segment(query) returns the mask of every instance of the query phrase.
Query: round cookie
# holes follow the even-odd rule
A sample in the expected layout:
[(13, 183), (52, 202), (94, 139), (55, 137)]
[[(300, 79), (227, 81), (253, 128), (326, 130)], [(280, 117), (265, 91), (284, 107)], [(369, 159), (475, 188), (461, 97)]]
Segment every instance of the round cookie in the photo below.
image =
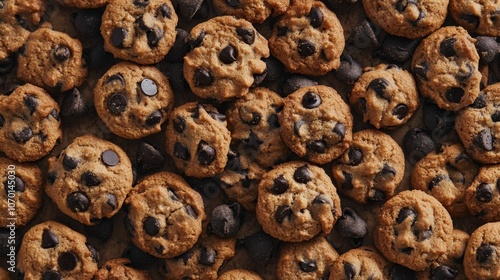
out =
[(277, 278), (281, 280), (298, 279), (308, 279), (312, 280), (319, 279), (328, 279), (330, 273), (330, 269), (334, 261), (339, 255), (337, 252), (323, 236), (318, 236), (313, 239), (308, 241), (297, 243), (287, 243), (281, 248), (276, 270)]
[(222, 265), (234, 256), (236, 243), (235, 239), (223, 239), (219, 238), (214, 235), (207, 235), (204, 233), (193, 247), (178, 257), (166, 259), (160, 263), (160, 272), (164, 277), (165, 280), (190, 279), (195, 280), (216, 280), (218, 272)]
[(366, 13), (369, 18), (388, 33), (399, 36), (405, 37), (411, 39), (421, 38), (426, 36), (438, 29), (444, 22), (447, 15), (447, 11), (449, 0), (438, 1), (430, 0), (409, 1), (403, 0), (362, 0), (363, 6)]
[(315, 86), (304, 87), (285, 97), (285, 103), (283, 111), (278, 114), (281, 129), (280, 133), (287, 146), (295, 153), (300, 156), (306, 158), (310, 161), (317, 164), (325, 164), (340, 156), (349, 146), (352, 140), (352, 135), (353, 119), (348, 106), (334, 89), (326, 86), (319, 85)]
[(250, 90), (248, 94), (234, 102), (226, 112), (228, 124), (228, 128), (231, 132), (232, 141), (240, 147), (248, 151), (249, 156), (259, 164), (266, 168), (285, 161), (291, 153), (290, 151), (280, 136), (280, 126), (277, 115), (283, 108), (283, 98), (276, 93), (263, 87), (259, 87)]
[(61, 122), (59, 115), (60, 111), (59, 106), (45, 90), (36, 86), (30, 84), (26, 84), (16, 88), (9, 96), (0, 96), (0, 151), (4, 152), (8, 157), (20, 162), (35, 161), (50, 153), (54, 146), (59, 143), (62, 137)]
[(430, 35), (422, 41), (415, 51), (413, 57), (411, 64), (412, 72), (416, 79), (418, 89), (423, 97), (427, 97), (435, 101), (440, 108), (448, 110), (459, 110), (473, 103), (479, 93), (481, 74), (478, 69), (479, 57), (474, 44), (475, 40), (463, 28), (454, 26), (448, 26), (439, 29)]
[(332, 177), (338, 187), (340, 192), (350, 197), (359, 203), (363, 203), (386, 200), (394, 195), (394, 192), (403, 178), (405, 167), (405, 160), (403, 151), (396, 141), (390, 136), (382, 132), (370, 129), (354, 132), (351, 145), (338, 160), (332, 164)]
[(42, 204), (43, 187), (42, 180), (42, 172), (37, 165), (29, 163), (19, 163), (4, 157), (0, 157), (0, 183), (3, 187), (3, 191), (0, 190), (0, 213), (3, 213), (0, 223), (0, 227), (5, 228), (11, 224), (14, 218), (16, 226), (24, 226), (33, 218)]
[(479, 172), (472, 183), (467, 189), (465, 195), (465, 202), (470, 213), (484, 221), (491, 222), (500, 221), (500, 165), (485, 165), (480, 168)]
[(374, 244), (381, 253), (390, 261), (409, 268), (416, 271), (422, 271), (429, 267), (452, 246), (452, 239), (453, 223), (449, 214), (443, 206), (433, 197), (419, 190), (413, 190), (402, 192), (390, 199), (382, 206), (378, 219), (378, 223), (374, 231)]
[(400, 68), (395, 65), (388, 65), (382, 64), (375, 67), (366, 68), (361, 76), (355, 83), (349, 96), (349, 102), (351, 106), (362, 117), (363, 121), (371, 124), (377, 128), (395, 128), (407, 122), (413, 115), (419, 105), (419, 98), (415, 82), (412, 75), (407, 71)]
[(166, 139), (165, 148), (167, 152), (172, 158), (177, 168), (189, 176), (200, 178), (207, 177), (211, 177), (223, 171), (228, 159), (227, 157), (231, 140), (229, 131), (227, 128), (226, 116), (218, 112), (212, 105), (190, 102), (178, 107), (170, 114), (166, 134)]
[(220, 275), (217, 279), (218, 280), (263, 280), (263, 278), (255, 272), (243, 269), (233, 269), (228, 271), (227, 271)]
[(85, 236), (59, 223), (52, 221), (47, 221), (30, 228), (24, 235), (18, 255), (18, 269), (22, 279), (74, 279), (91, 280), (97, 271), (98, 253), (87, 241)]
[(181, 255), (194, 245), (202, 232), (202, 222), (205, 218), (203, 200), (199, 193), (192, 189), (182, 177), (170, 172), (159, 172), (147, 177), (134, 187), (128, 196), (125, 202), (128, 206), (128, 215), (125, 221), (126, 227), (132, 237), (134, 244), (142, 250), (154, 256), (161, 258), (169, 258)]
[(120, 258), (118, 259), (113, 259), (106, 261), (94, 276), (93, 280), (111, 280), (115, 279), (126, 280), (150, 280), (152, 279), (149, 274), (148, 271), (135, 269), (129, 266), (132, 262), (128, 259), (124, 258)]
[(436, 198), (445, 207), (452, 217), (463, 217), (469, 214), (465, 202), (465, 194), (466, 190), (472, 183), (479, 169), (479, 165), (466, 154), (465, 150), (461, 144), (443, 144), (437, 152), (431, 152), (424, 157), (414, 165), (411, 177), (412, 188), (424, 191), (428, 194)]
[(284, 13), (287, 9), (290, 3), (290, 0), (218, 0), (214, 0), (213, 3), (214, 5), (222, 14), (236, 16), (234, 17), (242, 18), (250, 22), (255, 23), (262, 23), (270, 16), (278, 16)]
[(51, 157), (48, 161), (48, 169), (47, 182), (45, 190), (47, 194), (55, 203), (62, 212), (86, 225), (92, 225), (104, 218), (110, 218), (119, 211), (128, 193), (132, 188), (133, 177), (131, 163), (126, 153), (117, 145), (91, 135), (86, 135), (75, 138), (57, 157)]
[(449, 11), (454, 20), (461, 26), (468, 30), (471, 33), (475, 33), (488, 36), (500, 36), (500, 21), (498, 21), (498, 17), (499, 1), (483, 0), (450, 0), (449, 7)]
[(220, 101), (228, 100), (232, 98), (244, 96), (253, 85), (266, 73), (266, 63), (260, 59), (269, 57), (269, 51), (266, 39), (256, 31), (250, 22), (230, 16), (220, 16), (199, 24), (192, 29), (187, 40), (192, 49), (184, 58), (184, 64), (183, 68), (184, 76), (192, 91), (201, 98), (214, 98)]
[(79, 86), (83, 84), (88, 74), (85, 62), (82, 57), (82, 45), (79, 40), (75, 39), (64, 33), (52, 30), (46, 27), (43, 27), (30, 34), (23, 50), (18, 57), (17, 77), (24, 81), (55, 92), (64, 92)]
[(372, 247), (365, 246), (358, 248), (352, 249), (344, 253), (337, 258), (336, 258), (331, 267), (330, 280), (348, 280), (355, 279), (359, 280), (366, 279), (400, 279), (395, 277), (391, 277), (390, 271), (391, 263), (388, 261)]
[(500, 222), (495, 222), (493, 223), (486, 223), (475, 230), (471, 235), (467, 243), (464, 255), (464, 261), (463, 261), (465, 273), (468, 279), (500, 279), (500, 263), (498, 257), (498, 249), (500, 245)]
[(269, 45), (272, 55), (282, 62), (288, 71), (308, 75), (319, 76), (324, 75), (332, 70), (337, 69), (340, 65), (340, 57), (345, 45), (345, 41), (342, 27), (336, 15), (331, 11), (320, 1), (305, 0), (303, 1), (295, 1), (286, 12), (274, 25), (271, 36), (269, 40)]
[(342, 214), (340, 200), (335, 187), (324, 170), (319, 167), (300, 161), (294, 161), (279, 165), (263, 175), (258, 190), (258, 199), (256, 211), (258, 221), (266, 233), (280, 240), (288, 242), (299, 242), (311, 239), (319, 233), (328, 234), (337, 220)]
[(474, 103), (470, 106), (458, 112), (455, 122), (455, 128), (458, 135), (469, 155), (477, 161), (482, 163), (489, 164), (500, 163), (500, 144), (497, 140), (500, 136), (500, 111), (497, 109), (500, 104), (500, 83), (496, 83), (484, 88)]
[(75, 7), (81, 9), (92, 9), (101, 7), (105, 5), (110, 1), (108, 0), (58, 0), (63, 4), (71, 7)]
[(94, 89), (94, 101), (97, 112), (105, 124), (113, 133), (121, 137), (129, 139), (137, 139), (160, 132), (162, 124), (166, 121), (174, 105), (174, 95), (167, 78), (156, 68), (151, 66), (141, 66), (128, 62), (122, 62), (115, 65), (104, 74), (97, 83)]
[(155, 64), (162, 60), (174, 43), (176, 35), (175, 27), (178, 21), (178, 18), (170, 0), (109, 0), (103, 15), (100, 31), (104, 39), (104, 46), (105, 50), (113, 54), (115, 58), (118, 58), (135, 62), (141, 64)]

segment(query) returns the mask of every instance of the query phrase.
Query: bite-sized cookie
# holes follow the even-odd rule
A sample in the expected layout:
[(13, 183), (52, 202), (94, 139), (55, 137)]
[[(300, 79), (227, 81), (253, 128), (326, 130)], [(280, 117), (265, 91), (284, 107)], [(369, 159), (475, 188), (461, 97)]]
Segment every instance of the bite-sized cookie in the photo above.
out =
[(312, 162), (318, 164), (322, 164), (327, 163), (340, 156), (349, 146), (352, 140), (352, 135), (353, 119), (349, 107), (343, 100), (336, 90), (327, 86), (319, 85), (317, 86), (303, 87), (286, 97), (283, 111), (278, 115), (281, 126), (281, 135), (287, 146), (296, 154), (307, 159)]
[(217, 280), (262, 280), (263, 278), (258, 274), (252, 271), (247, 270), (243, 269), (234, 269), (225, 272), (218, 277)]
[(19, 163), (4, 157), (0, 157), (0, 183), (4, 191), (0, 191), (0, 213), (3, 213), (0, 223), (0, 227), (4, 228), (10, 225), (14, 222), (16, 226), (22, 226), (27, 224), (35, 215), (42, 204), (43, 195), (42, 172), (37, 165), (29, 163)]
[(352, 249), (344, 253), (337, 258), (336, 259), (331, 267), (330, 280), (351, 280), (355, 279), (359, 280), (378, 279), (400, 279), (396, 277), (392, 277), (390, 268), (392, 267), (391, 263), (388, 261), (372, 247), (365, 246), (360, 248)]
[(413, 56), (411, 65), (412, 71), (416, 79), (419, 91), (423, 97), (428, 97), (435, 101), (439, 107), (448, 110), (459, 110), (473, 103), (479, 93), (481, 74), (478, 68), (479, 60), (479, 56), (474, 45), (475, 40), (462, 27), (448, 26), (439, 29), (423, 40), (417, 48)]
[(121, 258), (117, 259), (111, 259), (105, 262), (95, 275), (93, 280), (117, 280), (121, 279), (126, 280), (150, 280), (151, 278), (148, 271), (144, 270), (141, 270), (130, 267), (131, 261), (125, 258)]
[(448, 211), (452, 217), (462, 217), (467, 215), (468, 211), (465, 202), (465, 194), (466, 190), (472, 183), (479, 170), (479, 165), (471, 158), (466, 154), (465, 150), (461, 144), (455, 144), (447, 143), (441, 145), (438, 151), (429, 153), (415, 164), (411, 177), (412, 188), (424, 191), (437, 199)]
[(493, 222), (500, 221), (500, 165), (488, 165), (482, 166), (479, 170), (479, 172), (471, 184), (466, 191), (465, 196), (465, 202), (471, 214), (478, 217), (483, 220), (489, 222)]
[(115, 58), (118, 58), (135, 62), (141, 64), (155, 64), (162, 60), (174, 43), (176, 35), (176, 27), (178, 20), (177, 16), (170, 0), (109, 0), (102, 18), (100, 31), (104, 39), (104, 46), (105, 50), (113, 54)]
[(286, 11), (290, 3), (290, 0), (218, 0), (214, 0), (213, 3), (216, 8), (221, 12), (226, 15), (230, 15), (247, 20), (253, 23), (261, 23), (265, 21), (269, 16), (278, 16)]
[(267, 233), (280, 240), (288, 242), (298, 242), (311, 239), (319, 233), (328, 234), (337, 220), (342, 215), (340, 200), (335, 187), (323, 169), (314, 165), (299, 161), (294, 161), (279, 165), (264, 175), (259, 185), (257, 206), (256, 210), (257, 218), (263, 229)]
[(317, 279), (328, 279), (330, 274), (330, 269), (334, 261), (339, 255), (335, 249), (331, 245), (323, 236), (318, 236), (313, 239), (305, 242), (295, 243), (286, 243), (280, 250), (280, 254), (277, 263), (276, 276), (281, 280), (306, 279), (314, 280)]
[(4, 152), (8, 157), (20, 162), (35, 161), (48, 154), (56, 144), (60, 142), (62, 136), (61, 123), (59, 115), (60, 111), (59, 106), (45, 90), (36, 86), (30, 84), (26, 84), (16, 88), (9, 96), (0, 96), (0, 151)]
[(175, 108), (170, 115), (166, 133), (166, 139), (165, 148), (168, 154), (172, 157), (177, 168), (189, 176), (200, 178), (213, 176), (223, 171), (226, 165), (228, 152), (231, 139), (229, 130), (227, 128), (226, 116), (220, 113), (212, 105), (190, 102)]
[(344, 48), (345, 41), (342, 27), (336, 15), (331, 11), (320, 1), (304, 0), (306, 1), (295, 1), (286, 12), (274, 25), (271, 36), (269, 40), (269, 45), (272, 55), (282, 62), (288, 71), (308, 75), (319, 76), (324, 75), (332, 70), (337, 69), (340, 65), (340, 57)]
[(467, 246), (465, 250), (463, 263), (466, 276), (470, 279), (500, 279), (500, 262), (498, 256), (498, 252), (500, 245), (500, 222), (495, 222), (493, 223), (486, 223), (475, 230), (471, 235), (467, 243)]
[(215, 280), (222, 265), (235, 255), (235, 239), (221, 239), (213, 235), (209, 235), (203, 234), (195, 245), (190, 249), (178, 257), (166, 259), (160, 263), (160, 272), (166, 280), (190, 279), (195, 280)]
[(110, 1), (108, 0), (57, 0), (60, 2), (65, 5), (72, 7), (75, 7), (81, 9), (92, 9), (101, 7), (105, 5)]
[(470, 236), (462, 230), (454, 229), (453, 232), (453, 242), (445, 254), (440, 257), (436, 262), (432, 264), (430, 268), (416, 274), (416, 280), (425, 280), (444, 279), (465, 280), (469, 279), (465, 275), (463, 262), (465, 250)]
[(47, 182), (45, 190), (61, 211), (71, 217), (86, 225), (92, 225), (103, 218), (110, 218), (119, 211), (128, 193), (131, 189), (133, 179), (131, 163), (126, 153), (117, 145), (91, 135), (85, 135), (75, 138), (57, 157), (53, 157), (48, 160), (48, 169)]
[(94, 101), (97, 112), (102, 120), (113, 133), (121, 137), (131, 139), (136, 139), (160, 132), (162, 124), (166, 121), (174, 105), (174, 95), (167, 78), (156, 68), (151, 66), (141, 66), (128, 62), (122, 62), (115, 65), (104, 74), (97, 83), (94, 89)]
[(385, 200), (393, 196), (395, 190), (403, 178), (405, 166), (405, 160), (403, 151), (396, 141), (390, 136), (382, 132), (372, 129), (368, 129), (354, 133), (351, 145), (338, 160), (332, 166), (332, 176), (340, 191), (360, 203)]
[(46, 221), (46, 222), (36, 225), (29, 229), (24, 236), (18, 255), (18, 267), (21, 277), (18, 279), (74, 279), (91, 280), (98, 269), (97, 265), (98, 259), (98, 252), (87, 241), (85, 236), (77, 232), (62, 224), (52, 221)]
[(407, 122), (412, 116), (419, 105), (419, 98), (415, 82), (412, 75), (407, 71), (402, 69), (395, 65), (388, 65), (382, 64), (375, 67), (366, 68), (361, 76), (355, 83), (349, 97), (349, 102), (351, 106), (362, 117), (363, 121), (371, 124), (377, 128), (395, 128)]
[(403, 191), (387, 201), (382, 207), (378, 219), (378, 223), (374, 231), (374, 244), (381, 253), (390, 261), (417, 271), (425, 270), (452, 246), (453, 237), (452, 233), (453, 229), (453, 223), (449, 214), (438, 200), (422, 191), (418, 190), (412, 190), (410, 191)]
[(226, 112), (228, 124), (228, 128), (231, 132), (231, 136), (233, 143), (248, 151), (248, 155), (259, 164), (266, 168), (285, 161), (290, 154), (290, 151), (280, 136), (280, 125), (277, 115), (283, 108), (283, 98), (276, 93), (263, 87), (252, 89), (248, 94), (234, 102)]
[(128, 215), (125, 221), (125, 225), (130, 234), (135, 245), (144, 251), (154, 256), (162, 258), (169, 258), (177, 256), (185, 252), (195, 244), (202, 231), (202, 222), (205, 218), (203, 200), (199, 193), (192, 189), (182, 177), (170, 172), (160, 172), (147, 177), (133, 188), (125, 202), (128, 206)]
[(202, 98), (214, 98), (221, 101), (244, 96), (253, 85), (259, 80), (266, 70), (266, 63), (260, 59), (269, 57), (269, 50), (266, 39), (254, 28), (250, 22), (230, 16), (220, 16), (199, 24), (192, 29), (187, 40), (192, 49), (184, 58), (183, 72), (187, 82), (194, 93)]
[(498, 21), (499, 11), (498, 1), (484, 0), (450, 0), (449, 7), (450, 14), (457, 23), (472, 33), (476, 33), (481, 35), (494, 36), (500, 36), (500, 21)]
[(500, 143), (498, 140), (500, 137), (500, 83), (496, 83), (484, 88), (472, 105), (458, 112), (455, 122), (455, 128), (458, 135), (469, 155), (479, 162), (489, 164), (500, 163)]
[(79, 40), (72, 38), (67, 34), (45, 27), (37, 30), (29, 35), (28, 39), (22, 51), (18, 57), (17, 77), (24, 81), (55, 92), (63, 92), (79, 86), (83, 84), (88, 74), (82, 55), (82, 45)]
[(368, 17), (388, 33), (412, 39), (425, 37), (440, 27), (444, 22), (447, 15), (447, 11), (449, 0), (444, 0), (440, 1), (428, 0), (411, 1), (401, 0), (396, 1), (388, 0), (363, 0), (363, 7)]

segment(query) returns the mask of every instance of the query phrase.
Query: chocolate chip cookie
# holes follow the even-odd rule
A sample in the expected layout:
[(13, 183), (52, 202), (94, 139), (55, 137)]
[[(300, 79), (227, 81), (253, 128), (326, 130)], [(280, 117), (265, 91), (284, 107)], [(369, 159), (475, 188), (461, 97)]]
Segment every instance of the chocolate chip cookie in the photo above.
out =
[(349, 97), (349, 102), (352, 108), (362, 117), (363, 121), (371, 124), (377, 128), (395, 128), (407, 122), (413, 115), (419, 105), (419, 98), (415, 82), (412, 75), (407, 71), (402, 69), (395, 65), (388, 65), (382, 64), (375, 67), (366, 68), (361, 76), (355, 83)]
[(496, 279), (500, 278), (500, 263), (497, 256), (498, 248), (500, 245), (500, 222), (495, 222), (493, 223), (486, 223), (475, 230), (471, 235), (466, 247), (463, 262), (466, 276), (470, 279)]
[(500, 210), (499, 208), (500, 204), (500, 190), (498, 189), (500, 186), (500, 165), (485, 165), (480, 168), (479, 172), (472, 183), (467, 189), (465, 195), (465, 202), (471, 214), (485, 221), (490, 222), (500, 221), (500, 216), (499, 218)]
[(136, 139), (160, 132), (162, 124), (166, 121), (174, 105), (174, 95), (167, 78), (156, 68), (151, 66), (141, 66), (128, 62), (122, 62), (115, 65), (102, 76), (97, 83), (94, 89), (94, 101), (97, 112), (102, 120), (113, 133), (121, 137), (131, 139)]
[(59, 106), (45, 90), (36, 86), (30, 84), (26, 84), (16, 88), (9, 96), (0, 96), (0, 151), (4, 152), (8, 157), (20, 162), (35, 161), (47, 155), (60, 140), (62, 136), (61, 123), (59, 113), (60, 111)]
[(98, 253), (87, 241), (86, 237), (64, 225), (53, 221), (46, 221), (29, 229), (24, 236), (18, 255), (18, 269), (22, 279), (80, 279), (91, 280), (97, 271)]
[(403, 178), (405, 166), (404, 154), (401, 148), (392, 137), (382, 132), (371, 129), (356, 132), (353, 135), (353, 140), (350, 147), (344, 153), (332, 166), (332, 176), (340, 192), (352, 198), (359, 203), (364, 203), (384, 200), (393, 196), (395, 190), (399, 185)]
[(131, 163), (126, 153), (117, 145), (91, 135), (85, 135), (75, 138), (57, 157), (53, 157), (48, 160), (48, 168), (46, 192), (62, 212), (86, 225), (92, 225), (104, 218), (109, 218), (118, 212), (128, 193), (132, 188), (133, 177)]
[(352, 140), (352, 135), (353, 119), (349, 107), (343, 100), (336, 90), (330, 87), (320, 85), (316, 86), (304, 87), (286, 97), (283, 111), (278, 115), (281, 126), (281, 135), (287, 146), (295, 153), (301, 157), (304, 157), (310, 161), (317, 164), (322, 164), (327, 163), (340, 156), (349, 146)]
[(330, 280), (339, 280), (362, 279), (400, 279), (398, 278), (391, 277), (390, 272), (390, 263), (379, 253), (373, 247), (365, 246), (358, 248), (352, 249), (344, 253), (335, 259), (331, 268)]
[(199, 193), (192, 189), (182, 177), (170, 172), (160, 172), (147, 177), (134, 187), (128, 196), (125, 202), (128, 206), (128, 214), (125, 220), (125, 225), (130, 234), (135, 245), (147, 253), (160, 258), (169, 258), (178, 256), (185, 252), (196, 243), (202, 231), (202, 222), (205, 218), (203, 201)]
[(452, 246), (453, 237), (452, 233), (453, 229), (453, 225), (451, 217), (444, 207), (433, 197), (419, 190), (413, 190), (402, 192), (387, 201), (381, 208), (374, 234), (374, 244), (381, 253), (390, 261), (409, 268), (416, 271), (422, 271), (429, 267)]
[(308, 75), (319, 76), (324, 75), (332, 70), (337, 69), (340, 65), (340, 57), (344, 48), (345, 42), (343, 33), (343, 29), (336, 15), (325, 6), (322, 2), (309, 0), (305, 1), (295, 1), (286, 12), (274, 25), (271, 36), (269, 40), (269, 45), (272, 55), (282, 62), (288, 71)]
[(458, 112), (455, 122), (455, 128), (458, 135), (469, 155), (471, 155), (476, 161), (489, 164), (500, 163), (500, 144), (497, 139), (500, 137), (500, 123), (496, 123), (500, 121), (500, 84), (496, 83), (484, 88), (472, 105)]
[(284, 13), (287, 9), (290, 3), (290, 0), (219, 0), (214, 0), (213, 3), (215, 7), (225, 15), (230, 15), (247, 20), (253, 23), (261, 23), (265, 21), (269, 16), (278, 16)]
[(234, 269), (225, 272), (218, 277), (217, 280), (262, 280), (263, 278), (255, 272), (243, 269)]
[(473, 103), (479, 93), (481, 74), (478, 69), (479, 56), (474, 45), (475, 40), (463, 28), (454, 26), (448, 26), (439, 29), (430, 35), (421, 42), (414, 53), (411, 65), (412, 72), (416, 79), (418, 88), (423, 97), (428, 97), (435, 101), (439, 107), (448, 110), (459, 110)]
[(197, 25), (191, 31), (187, 41), (191, 47), (191, 51), (184, 57), (184, 65), (183, 69), (184, 75), (192, 91), (201, 98), (214, 98), (221, 101), (246, 95), (249, 89), (266, 73), (266, 63), (260, 59), (269, 57), (269, 50), (266, 39), (254, 28), (250, 22), (230, 16), (219, 16)]
[(264, 175), (259, 185), (257, 206), (256, 210), (257, 218), (265, 232), (280, 240), (288, 242), (298, 242), (311, 239), (319, 233), (328, 234), (337, 220), (341, 215), (340, 199), (333, 184), (324, 170), (314, 165), (299, 161), (295, 161), (278, 165)]
[(151, 280), (151, 278), (148, 271), (136, 269), (130, 266), (131, 262), (129, 259), (123, 258), (117, 259), (111, 259), (105, 262), (95, 275), (93, 279), (94, 280), (122, 279), (125, 280)]
[(450, 0), (449, 7), (449, 11), (454, 20), (461, 26), (468, 30), (471, 33), (475, 33), (488, 36), (500, 36), (500, 21), (498, 21), (499, 13), (498, 1), (476, 0), (471, 1), (457, 0)]
[(167, 152), (172, 157), (177, 168), (189, 176), (200, 178), (205, 177), (210, 177), (224, 170), (227, 162), (230, 142), (231, 140), (230, 133), (227, 128), (226, 116), (220, 113), (212, 105), (190, 102), (178, 107), (170, 114), (169, 121), (166, 132), (166, 139), (165, 148)]
[(452, 217), (463, 217), (467, 215), (468, 211), (465, 202), (465, 191), (472, 183), (479, 169), (479, 165), (471, 158), (466, 154), (465, 150), (461, 144), (452, 144), (448, 143), (440, 146), (439, 151), (434, 151), (428, 154), (416, 163), (412, 172), (411, 183), (413, 188), (424, 191), (437, 199), (448, 211)]
[(170, 0), (109, 0), (102, 18), (101, 29), (101, 33), (104, 39), (104, 48), (118, 58), (135, 62), (141, 64), (155, 64), (162, 60), (174, 43), (176, 35), (175, 27), (178, 21), (178, 18)]

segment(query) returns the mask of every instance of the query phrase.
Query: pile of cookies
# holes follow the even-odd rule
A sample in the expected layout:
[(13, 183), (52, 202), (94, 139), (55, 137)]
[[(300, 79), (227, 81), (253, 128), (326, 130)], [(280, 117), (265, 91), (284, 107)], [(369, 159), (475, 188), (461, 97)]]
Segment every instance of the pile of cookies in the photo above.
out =
[(500, 61), (499, 57), (500, 5), (493, 1), (433, 0), (99, 0), (0, 0), (0, 181), (6, 190), (0, 193), (0, 225), (1, 279), (490, 279), (500, 279), (500, 141)]

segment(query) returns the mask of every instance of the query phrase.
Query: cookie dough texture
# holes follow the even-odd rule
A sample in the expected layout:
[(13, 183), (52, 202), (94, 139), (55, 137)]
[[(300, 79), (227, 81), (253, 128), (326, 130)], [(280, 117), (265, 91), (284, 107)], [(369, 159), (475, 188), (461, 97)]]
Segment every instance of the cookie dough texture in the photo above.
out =
[(192, 189), (182, 177), (170, 172), (160, 172), (147, 177), (133, 188), (125, 202), (128, 206), (129, 211), (125, 223), (135, 245), (147, 253), (160, 258), (169, 258), (178, 256), (185, 252), (196, 243), (202, 231), (202, 222), (205, 218), (203, 201), (199, 193)]
[(152, 279), (149, 274), (148, 271), (135, 269), (129, 266), (132, 262), (130, 260), (123, 258), (113, 259), (106, 261), (94, 276), (93, 280), (120, 280), (118, 279), (127, 280), (150, 280)]
[(372, 247), (365, 246), (358, 248), (352, 249), (342, 254), (342, 255), (335, 259), (331, 269), (330, 280), (339, 280), (362, 279), (398, 279), (391, 276), (390, 271), (392, 264), (388, 261)]
[(132, 188), (133, 177), (131, 163), (126, 153), (117, 145), (91, 135), (86, 135), (76, 138), (56, 157), (51, 157), (48, 161), (48, 169), (47, 182), (45, 190), (47, 194), (54, 202), (62, 212), (84, 224), (91, 225), (103, 218), (110, 218), (119, 211), (128, 193)]
[(26, 84), (16, 88), (9, 96), (0, 96), (0, 151), (4, 152), (8, 157), (20, 162), (35, 161), (50, 153), (54, 146), (59, 143), (62, 137), (61, 122), (59, 115), (60, 111), (59, 106), (45, 90), (36, 86), (30, 84)]
[(381, 253), (390, 261), (409, 268), (416, 271), (421, 271), (426, 269), (452, 246), (452, 237), (453, 225), (451, 217), (444, 207), (433, 197), (419, 190), (412, 190), (410, 191), (403, 191), (386, 202), (381, 208), (374, 234), (374, 244)]
[(500, 165), (486, 165), (480, 168), (479, 172), (470, 186), (466, 191), (465, 196), (465, 201), (470, 213), (479, 218), (488, 222), (493, 222), (500, 221), (500, 190), (498, 189), (500, 176)]
[(157, 68), (150, 66), (141, 66), (128, 62), (122, 62), (115, 65), (102, 76), (97, 83), (94, 89), (94, 102), (97, 112), (102, 120), (113, 133), (121, 137), (131, 139), (139, 139), (160, 132), (162, 124), (166, 121), (174, 105), (174, 95), (168, 80)]
[(66, 5), (71, 7), (75, 7), (81, 9), (93, 9), (101, 7), (105, 5), (109, 2), (111, 1), (107, 0), (58, 0), (64, 5)]
[(98, 259), (97, 251), (88, 243), (85, 236), (59, 223), (52, 221), (46, 221), (29, 229), (24, 236), (18, 255), (18, 269), (25, 279), (74, 279), (91, 280), (98, 269), (97, 265)]
[(447, 15), (449, 0), (436, 1), (432, 0), (409, 1), (379, 0), (362, 0), (363, 6), (366, 13), (369, 18), (387, 32), (394, 35), (413, 39), (425, 37), (440, 27), (444, 22)]
[(63, 92), (82, 85), (87, 77), (88, 73), (82, 54), (82, 45), (80, 41), (72, 38), (65, 33), (52, 30), (47, 27), (43, 27), (30, 34), (23, 50), (18, 57), (17, 77), (24, 81), (54, 92)]
[(500, 263), (498, 257), (498, 249), (500, 245), (500, 223), (498, 222), (484, 224), (476, 229), (471, 235), (466, 248), (464, 256), (464, 267), (466, 276), (470, 279), (496, 279), (500, 278)]
[(262, 280), (263, 278), (255, 272), (243, 269), (234, 269), (225, 272), (218, 277), (217, 280)]
[(176, 27), (178, 20), (177, 16), (170, 0), (151, 0), (147, 1), (125, 0), (109, 0), (102, 17), (102, 21), (100, 30), (104, 40), (104, 46), (107, 51), (113, 54), (115, 58), (132, 61), (141, 64), (155, 64), (162, 60), (174, 43), (176, 35)]
[(449, 7), (450, 14), (457, 23), (466, 29), (471, 33), (475, 33), (488, 36), (500, 36), (500, 21), (497, 20), (499, 15), (498, 13), (499, 1), (497, 0), (493, 1), (487, 0), (474, 0), (470, 1), (464, 0), (450, 0)]
[(223, 101), (244, 96), (254, 84), (256, 76), (264, 74), (266, 70), (266, 63), (260, 59), (269, 57), (268, 42), (253, 26), (250, 22), (230, 16), (219, 16), (199, 24), (192, 29), (187, 39), (192, 49), (184, 58), (184, 76), (192, 91), (201, 98), (212, 98)]
[(273, 16), (278, 16), (282, 14), (286, 11), (290, 4), (290, 0), (242, 0), (236, 1), (218, 0), (214, 0), (213, 3), (215, 7), (225, 15), (230, 15), (247, 20), (253, 23), (263, 23), (268, 17)]
[(340, 56), (344, 48), (345, 44), (343, 29), (336, 15), (325, 6), (322, 2), (318, 1), (304, 0), (306, 1), (295, 1), (286, 12), (274, 25), (271, 36), (269, 40), (269, 45), (272, 55), (282, 62), (288, 71), (308, 75), (319, 76), (324, 75), (330, 71), (336, 69), (340, 66)]
[(475, 40), (462, 27), (448, 26), (439, 29), (430, 35), (422, 41), (415, 51), (411, 64), (412, 72), (415, 76), (420, 94), (424, 97), (428, 97), (435, 101), (438, 106), (443, 109), (456, 111), (465, 107), (473, 103), (479, 93), (481, 74), (478, 68), (479, 60), (479, 56), (474, 45)]

